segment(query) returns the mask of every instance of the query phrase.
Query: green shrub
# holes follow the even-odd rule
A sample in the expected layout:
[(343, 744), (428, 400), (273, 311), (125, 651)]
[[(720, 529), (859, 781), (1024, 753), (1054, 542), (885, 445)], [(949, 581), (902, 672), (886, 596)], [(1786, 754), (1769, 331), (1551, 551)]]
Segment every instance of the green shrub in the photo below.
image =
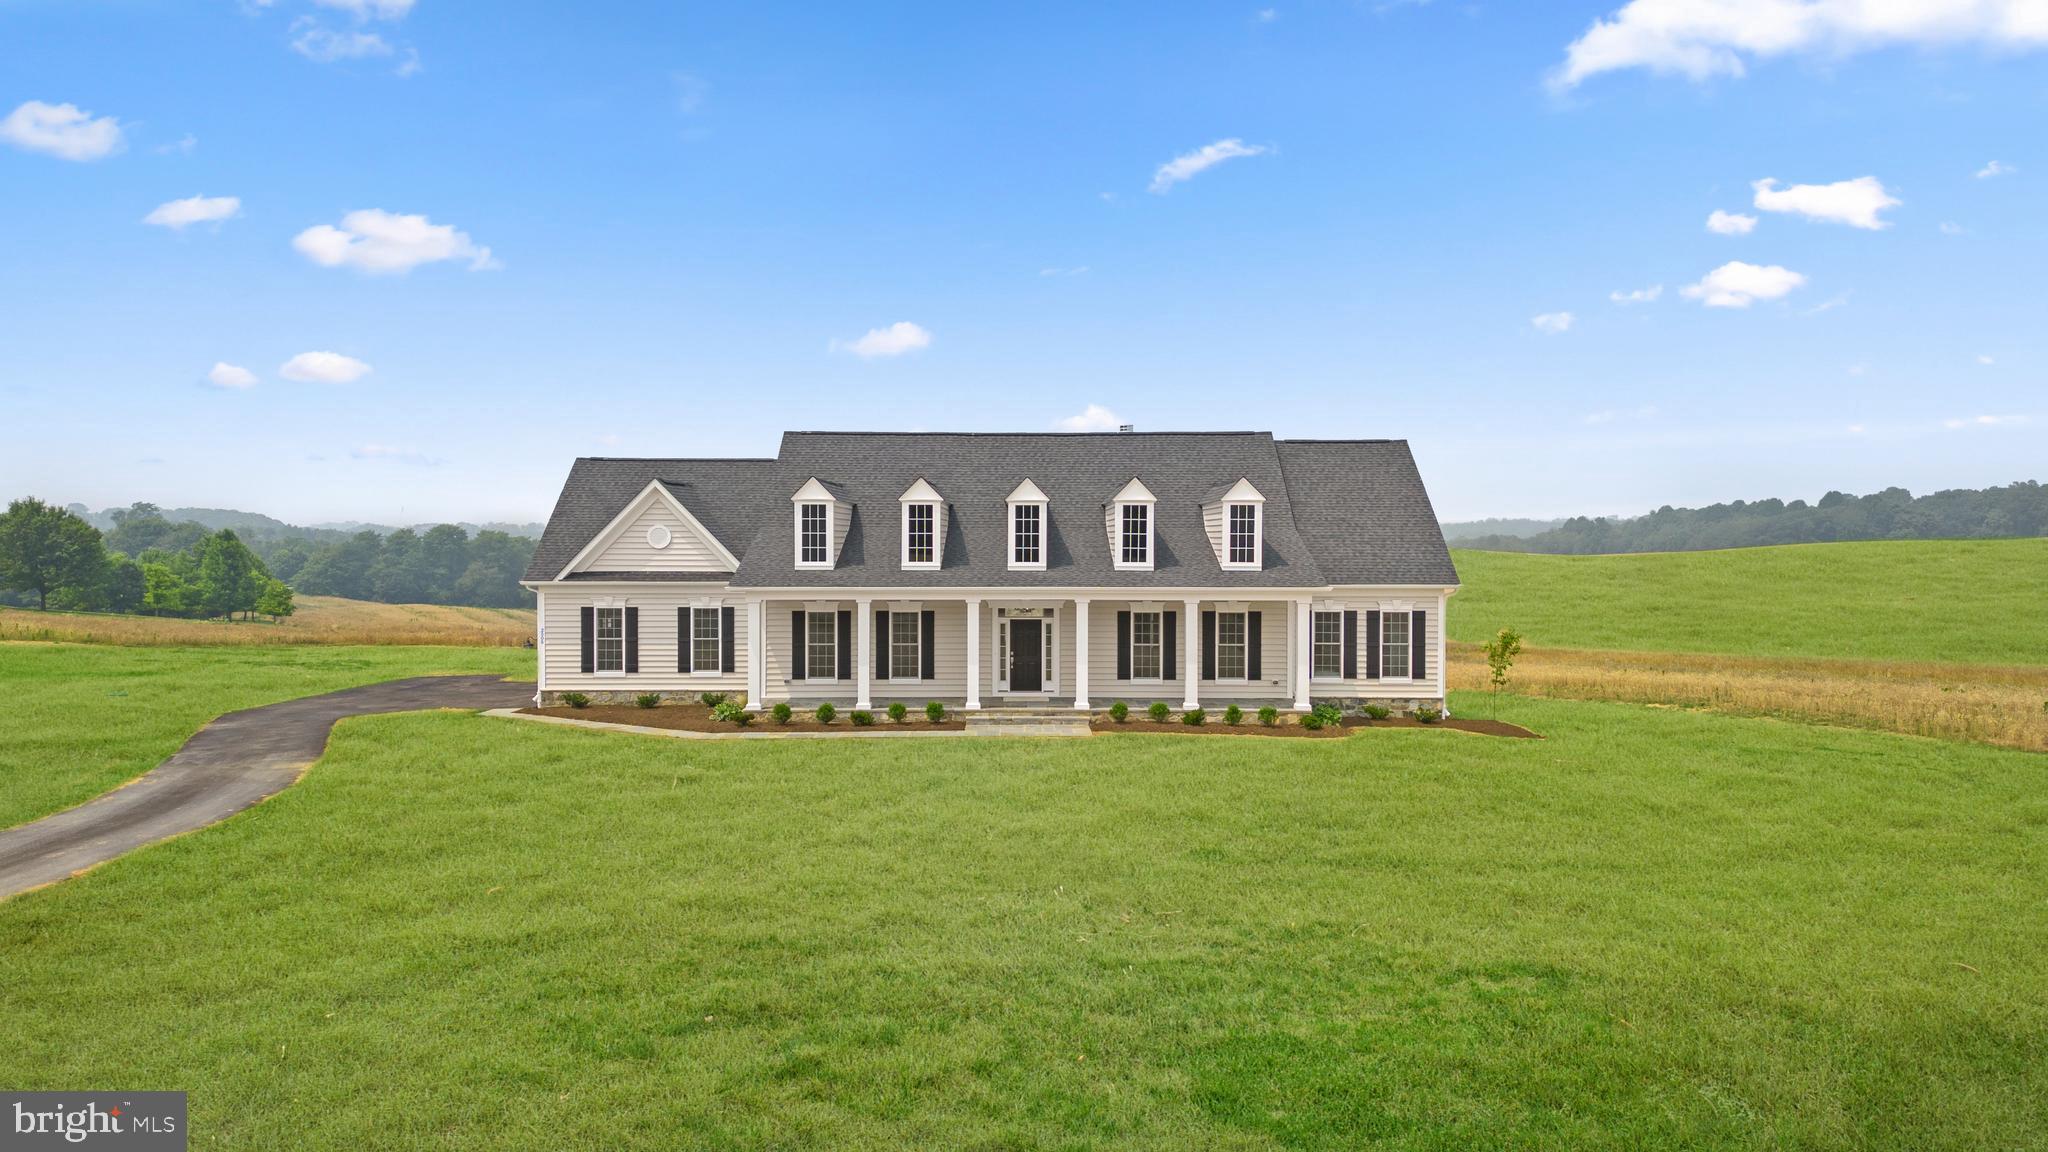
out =
[(564, 693), (560, 698), (562, 702), (575, 709), (587, 708), (591, 704), (591, 699), (588, 695), (578, 692)]
[(1234, 704), (1227, 706), (1223, 714), (1223, 720), (1226, 725), (1235, 726), (1241, 724), (1244, 716), (1242, 709)]
[(1414, 711), (1414, 716), (1422, 724), (1434, 724), (1440, 722), (1443, 718), (1443, 713), (1440, 708), (1428, 705), (1418, 706)]
[(699, 694), (699, 701), (708, 709), (714, 709), (727, 700), (728, 696), (726, 692), (707, 691)]
[(751, 722), (752, 714), (747, 712), (742, 701), (730, 699), (725, 699), (711, 709), (712, 718), (717, 721), (735, 723), (743, 726)]
[(786, 725), (791, 722), (793, 711), (790, 705), (785, 702), (779, 702), (772, 707), (771, 714), (775, 722), (779, 725)]
[(863, 710), (856, 710), (850, 713), (850, 719), (855, 727), (867, 727), (875, 724), (875, 716), (871, 711)]
[(660, 705), (661, 699), (659, 693), (649, 693), (637, 694), (634, 699), (636, 706), (645, 709), (651, 709)]
[(1127, 722), (1130, 707), (1124, 702), (1119, 700), (1113, 703), (1107, 711), (1114, 722), (1121, 724)]
[(1190, 726), (1199, 726), (1206, 723), (1206, 711), (1200, 707), (1183, 711), (1181, 719), (1183, 724)]
[(1319, 730), (1324, 727), (1325, 722), (1321, 715), (1314, 710), (1301, 716), (1298, 722), (1301, 727), (1310, 730)]
[(1148, 714), (1154, 722), (1162, 723), (1166, 721), (1170, 712), (1169, 706), (1164, 701), (1155, 701), (1148, 706)]
[(907, 708), (901, 701), (888, 704), (887, 715), (893, 723), (901, 724), (905, 722), (908, 714)]
[(936, 724), (942, 722), (946, 717), (946, 709), (942, 702), (934, 700), (927, 703), (924, 709), (929, 723)]
[(817, 706), (814, 715), (820, 724), (831, 724), (837, 716), (837, 709), (832, 703), (826, 702)]
[(1375, 703), (1362, 706), (1361, 711), (1372, 720), (1386, 720), (1390, 715), (1390, 709), (1384, 705)]
[(732, 715), (731, 720), (738, 726), (744, 728), (750, 726), (756, 718), (756, 714), (742, 707)]
[(1258, 711), (1258, 720), (1262, 726), (1276, 726), (1280, 710), (1272, 706), (1263, 706)]
[(1342, 708), (1336, 702), (1324, 701), (1314, 704), (1312, 712), (1321, 722), (1321, 726), (1339, 726), (1343, 718)]

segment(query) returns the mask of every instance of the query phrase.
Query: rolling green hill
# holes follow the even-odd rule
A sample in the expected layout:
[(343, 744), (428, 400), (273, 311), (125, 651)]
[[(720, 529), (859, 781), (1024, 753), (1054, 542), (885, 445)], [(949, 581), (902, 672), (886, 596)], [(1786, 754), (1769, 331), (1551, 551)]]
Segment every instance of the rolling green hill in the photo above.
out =
[(1451, 639), (1475, 643), (1512, 624), (1535, 646), (1994, 664), (2048, 664), (2048, 539), (1829, 543), (1697, 552), (1598, 556), (1561, 556), (1455, 550), (1453, 556), (1465, 585), (1450, 603)]

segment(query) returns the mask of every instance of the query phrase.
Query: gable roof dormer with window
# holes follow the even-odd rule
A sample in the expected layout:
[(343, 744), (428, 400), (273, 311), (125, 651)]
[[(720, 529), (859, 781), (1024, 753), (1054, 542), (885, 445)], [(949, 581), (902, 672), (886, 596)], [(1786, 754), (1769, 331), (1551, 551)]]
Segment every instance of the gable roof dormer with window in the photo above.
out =
[(836, 566), (851, 524), (853, 505), (830, 485), (813, 475), (791, 496), (794, 516), (794, 564), (797, 569), (832, 569)]
[(933, 571), (943, 567), (948, 512), (945, 500), (921, 474), (901, 496), (901, 568), (907, 571)]
[(1133, 477), (1104, 508), (1112, 566), (1118, 571), (1152, 571), (1155, 567), (1155, 551), (1157, 498), (1139, 478)]
[(1224, 571), (1258, 571), (1264, 567), (1265, 524), (1265, 496), (1247, 477), (1240, 477), (1236, 482), (1212, 490), (1202, 507), (1204, 526), (1219, 565)]
[(1008, 568), (1013, 571), (1042, 571), (1046, 569), (1049, 540), (1049, 498), (1031, 479), (1025, 478), (1006, 498), (1006, 508)]

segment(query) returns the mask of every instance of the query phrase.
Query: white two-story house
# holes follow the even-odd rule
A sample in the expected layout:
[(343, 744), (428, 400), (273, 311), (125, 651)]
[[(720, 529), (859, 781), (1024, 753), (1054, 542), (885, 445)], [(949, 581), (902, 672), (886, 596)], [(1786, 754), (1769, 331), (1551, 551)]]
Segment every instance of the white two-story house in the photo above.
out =
[(1442, 704), (1445, 683), (1444, 606), (1459, 581), (1406, 442), (1279, 440), (1267, 433), (931, 434), (788, 432), (774, 459), (580, 459), (574, 464), (525, 579), (538, 599), (539, 701), (550, 704), (569, 691), (613, 701), (648, 692), (691, 697), (709, 689), (744, 694), (750, 708), (829, 701), (852, 709), (940, 700), (972, 711), (1025, 703), (1087, 710), (1162, 700), (1176, 708), (1274, 705), (1303, 711), (1319, 700)]

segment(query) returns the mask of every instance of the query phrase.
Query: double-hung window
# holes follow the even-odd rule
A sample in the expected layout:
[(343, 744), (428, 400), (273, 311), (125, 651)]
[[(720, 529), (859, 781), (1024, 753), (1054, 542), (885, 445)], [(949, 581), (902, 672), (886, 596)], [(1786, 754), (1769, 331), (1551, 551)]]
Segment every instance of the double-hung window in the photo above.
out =
[(722, 668), (721, 633), (721, 610), (717, 607), (698, 607), (692, 609), (691, 656), (691, 668), (699, 673), (716, 673)]
[(599, 673), (624, 671), (624, 609), (617, 607), (597, 607), (595, 613), (594, 670)]
[(1318, 679), (1339, 679), (1342, 675), (1342, 613), (1317, 611), (1313, 615), (1313, 654), (1312, 677)]
[(828, 504), (823, 503), (805, 503), (800, 506), (800, 544), (799, 559), (804, 564), (826, 565), (830, 560)]
[(1382, 612), (1382, 657), (1381, 676), (1387, 679), (1408, 679), (1411, 674), (1411, 641), (1410, 632), (1411, 616), (1405, 611)]
[(1259, 563), (1259, 507), (1253, 504), (1238, 503), (1229, 505), (1228, 515), (1227, 558), (1231, 565), (1250, 565)]
[(1247, 618), (1245, 612), (1229, 611), (1216, 613), (1216, 679), (1221, 680), (1245, 680), (1247, 673)]
[(1018, 504), (1013, 507), (1013, 564), (1035, 566), (1043, 564), (1042, 520), (1043, 508), (1037, 504)]
[(1125, 565), (1149, 565), (1151, 561), (1151, 548), (1150, 505), (1141, 503), (1129, 503), (1121, 505), (1119, 561)]
[(1138, 611), (1131, 614), (1131, 675), (1134, 680), (1160, 680), (1163, 674), (1163, 650), (1162, 613)]
[(837, 653), (838, 631), (836, 613), (827, 611), (806, 613), (806, 666), (808, 678), (815, 680), (831, 680), (837, 677)]
[(889, 614), (889, 670), (891, 680), (916, 680), (922, 677), (922, 640), (921, 611), (896, 611)]
[(936, 560), (935, 531), (936, 516), (935, 506), (929, 503), (913, 503), (906, 506), (904, 563), (915, 565), (931, 564)]

